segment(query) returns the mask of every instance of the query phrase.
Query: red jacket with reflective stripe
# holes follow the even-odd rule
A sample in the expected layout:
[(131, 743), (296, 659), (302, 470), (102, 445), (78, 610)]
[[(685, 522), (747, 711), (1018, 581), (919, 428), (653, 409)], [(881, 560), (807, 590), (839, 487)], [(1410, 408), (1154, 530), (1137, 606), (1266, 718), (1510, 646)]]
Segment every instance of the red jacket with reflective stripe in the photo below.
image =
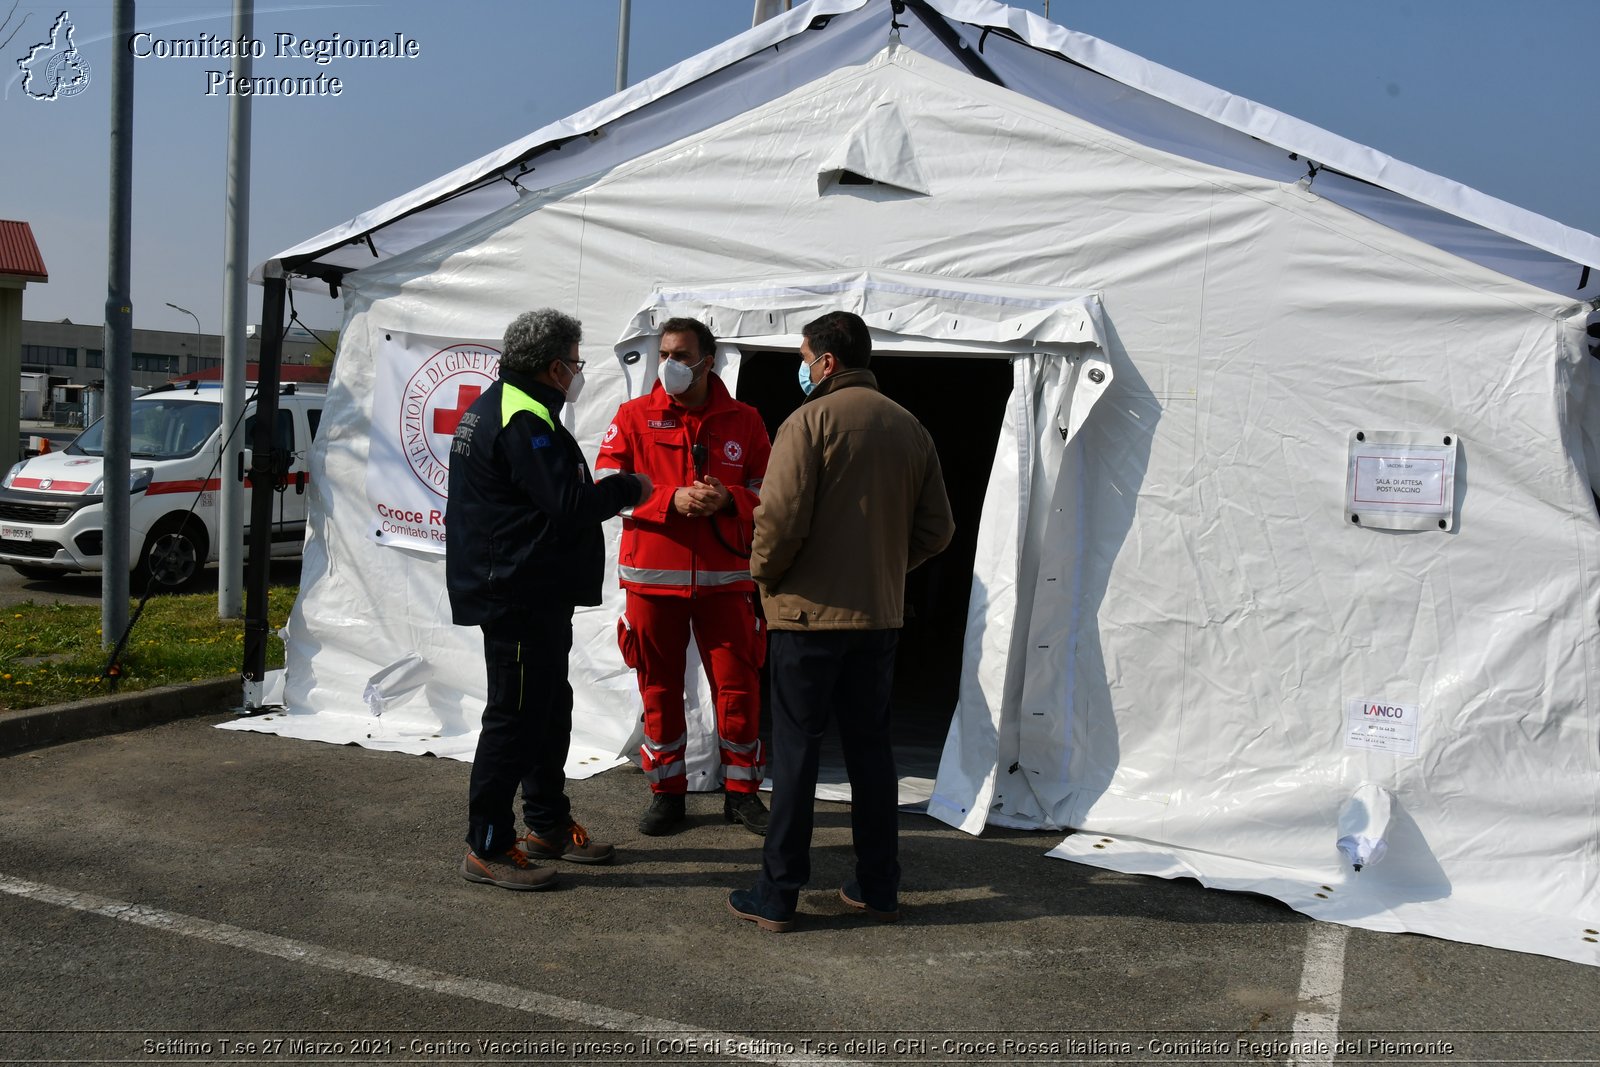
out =
[[(733, 398), (717, 374), (710, 374), (708, 402), (699, 409), (684, 409), (656, 383), (650, 394), (622, 404), (603, 438), (594, 469), (645, 473), (655, 485), (652, 494), (624, 515), (618, 577), (623, 588), (642, 593), (683, 596), (753, 591), (747, 555), (752, 537), (753, 517), (771, 446), (764, 422), (756, 409)], [(733, 495), (731, 505), (712, 517), (685, 517), (672, 508), (673, 492), (696, 481), (693, 445), (706, 446), (705, 474), (717, 477)], [(691, 423), (699, 419), (698, 439), (691, 440)]]

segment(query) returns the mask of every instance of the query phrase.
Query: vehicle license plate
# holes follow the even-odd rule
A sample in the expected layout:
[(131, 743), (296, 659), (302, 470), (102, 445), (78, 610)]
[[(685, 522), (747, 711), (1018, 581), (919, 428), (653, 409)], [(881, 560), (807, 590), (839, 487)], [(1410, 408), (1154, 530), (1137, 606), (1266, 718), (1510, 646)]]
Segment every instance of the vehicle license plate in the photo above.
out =
[(0, 539), (23, 541), (32, 541), (34, 532), (31, 527), (0, 526)]

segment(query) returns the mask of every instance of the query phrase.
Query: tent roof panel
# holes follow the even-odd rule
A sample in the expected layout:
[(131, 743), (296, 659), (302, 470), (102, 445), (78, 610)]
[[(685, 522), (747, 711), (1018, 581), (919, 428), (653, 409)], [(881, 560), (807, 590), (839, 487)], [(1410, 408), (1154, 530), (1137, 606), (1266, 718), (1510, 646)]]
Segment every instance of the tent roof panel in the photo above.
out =
[[(534, 156), (598, 131), (765, 51), (806, 32), (817, 19), (846, 13), (862, 7), (869, 0), (814, 0), (684, 61), (568, 117), (545, 126), (501, 148), (275, 255), (278, 260), (307, 257), (326, 263), (326, 252), (348, 245), (425, 209), (430, 217), (411, 227), (422, 238), (401, 242), (407, 248), (487, 214), (515, 198), (515, 187), (508, 182), (494, 182), (495, 177), (515, 169)], [(729, 93), (723, 98), (733, 104), (733, 113), (776, 96), (767, 88), (753, 98), (743, 93)], [(455, 202), (486, 180), (495, 194), (476, 202), (468, 212)], [(694, 102), (708, 111), (720, 110), (700, 92)], [(603, 169), (608, 162), (596, 159), (589, 173)], [(807, 82), (818, 74), (814, 68), (803, 77)]]
[[(1160, 149), (1277, 180), (1294, 181), (1314, 166), (1348, 178), (1322, 184), (1316, 192), (1420, 239), (1550, 291), (1578, 298), (1600, 294), (1600, 259), (1600, 239), (1449, 180), (1029, 13), (988, 0), (912, 0), (899, 19), (906, 44), (955, 66), (990, 72), (1004, 86)], [(538, 172), (540, 188), (604, 170), (772, 99), (843, 66), (862, 62), (888, 42), (890, 0), (812, 0), (621, 92), (274, 256), (300, 260), (312, 274), (318, 264), (337, 274), (362, 269), (471, 223), (516, 200), (527, 172)]]

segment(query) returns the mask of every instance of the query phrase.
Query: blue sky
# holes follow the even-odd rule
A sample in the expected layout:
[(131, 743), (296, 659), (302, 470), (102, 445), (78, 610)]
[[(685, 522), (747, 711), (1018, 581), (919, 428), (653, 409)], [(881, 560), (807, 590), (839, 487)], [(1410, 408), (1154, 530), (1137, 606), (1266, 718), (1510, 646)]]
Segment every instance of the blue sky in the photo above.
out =
[[(1600, 39), (1600, 0), (1352, 0), (1315, 6), (1268, 0), (1052, 0), (1051, 19), (1582, 230), (1600, 234), (1600, 140), (1595, 127), (1594, 42)], [(345, 81), (339, 97), (258, 99), (254, 111), (250, 258), (253, 263), (610, 94), (615, 79), (617, 0), (386, 0), (382, 4), (258, 3), (255, 35), (271, 44), (272, 35), (382, 37), (400, 33), (416, 41), (421, 55), (412, 60), (258, 60), (256, 74), (333, 74)], [(48, 33), (63, 4), (21, 1), (9, 25), (22, 27), (0, 55), (0, 123), (10, 159), (0, 174), (0, 216), (31, 222), (52, 279), (25, 292), (24, 317), (99, 323), (103, 313), (107, 248), (111, 2), (80, 0), (67, 6), (91, 80), (77, 96), (43, 103), (24, 96), (15, 62)], [(227, 68), (227, 60), (152, 57), (136, 60), (133, 290), (135, 327), (188, 331), (193, 320), (164, 306), (167, 301), (195, 310), (208, 333), (221, 329), (227, 97), (206, 95), (208, 69)], [(630, 81), (645, 77), (749, 27), (752, 0), (633, 0)], [(137, 28), (164, 39), (230, 34), (228, 0), (138, 0)], [(297, 298), (302, 317), (318, 328), (337, 326), (338, 309), (327, 300)], [(251, 287), (251, 321), (259, 321), (259, 290)], [(1042, 15), (1045, 0), (1014, 3)]]

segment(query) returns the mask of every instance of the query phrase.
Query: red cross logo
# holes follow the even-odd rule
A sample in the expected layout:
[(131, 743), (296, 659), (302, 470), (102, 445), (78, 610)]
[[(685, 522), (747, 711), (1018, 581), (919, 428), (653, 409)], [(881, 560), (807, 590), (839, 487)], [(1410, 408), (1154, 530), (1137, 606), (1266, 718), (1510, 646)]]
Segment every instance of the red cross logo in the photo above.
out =
[(433, 413), (432, 429), (435, 434), (453, 435), (462, 417), (474, 401), (482, 395), (483, 387), (476, 385), (462, 385), (457, 391), (457, 406), (453, 408), (437, 407)]

